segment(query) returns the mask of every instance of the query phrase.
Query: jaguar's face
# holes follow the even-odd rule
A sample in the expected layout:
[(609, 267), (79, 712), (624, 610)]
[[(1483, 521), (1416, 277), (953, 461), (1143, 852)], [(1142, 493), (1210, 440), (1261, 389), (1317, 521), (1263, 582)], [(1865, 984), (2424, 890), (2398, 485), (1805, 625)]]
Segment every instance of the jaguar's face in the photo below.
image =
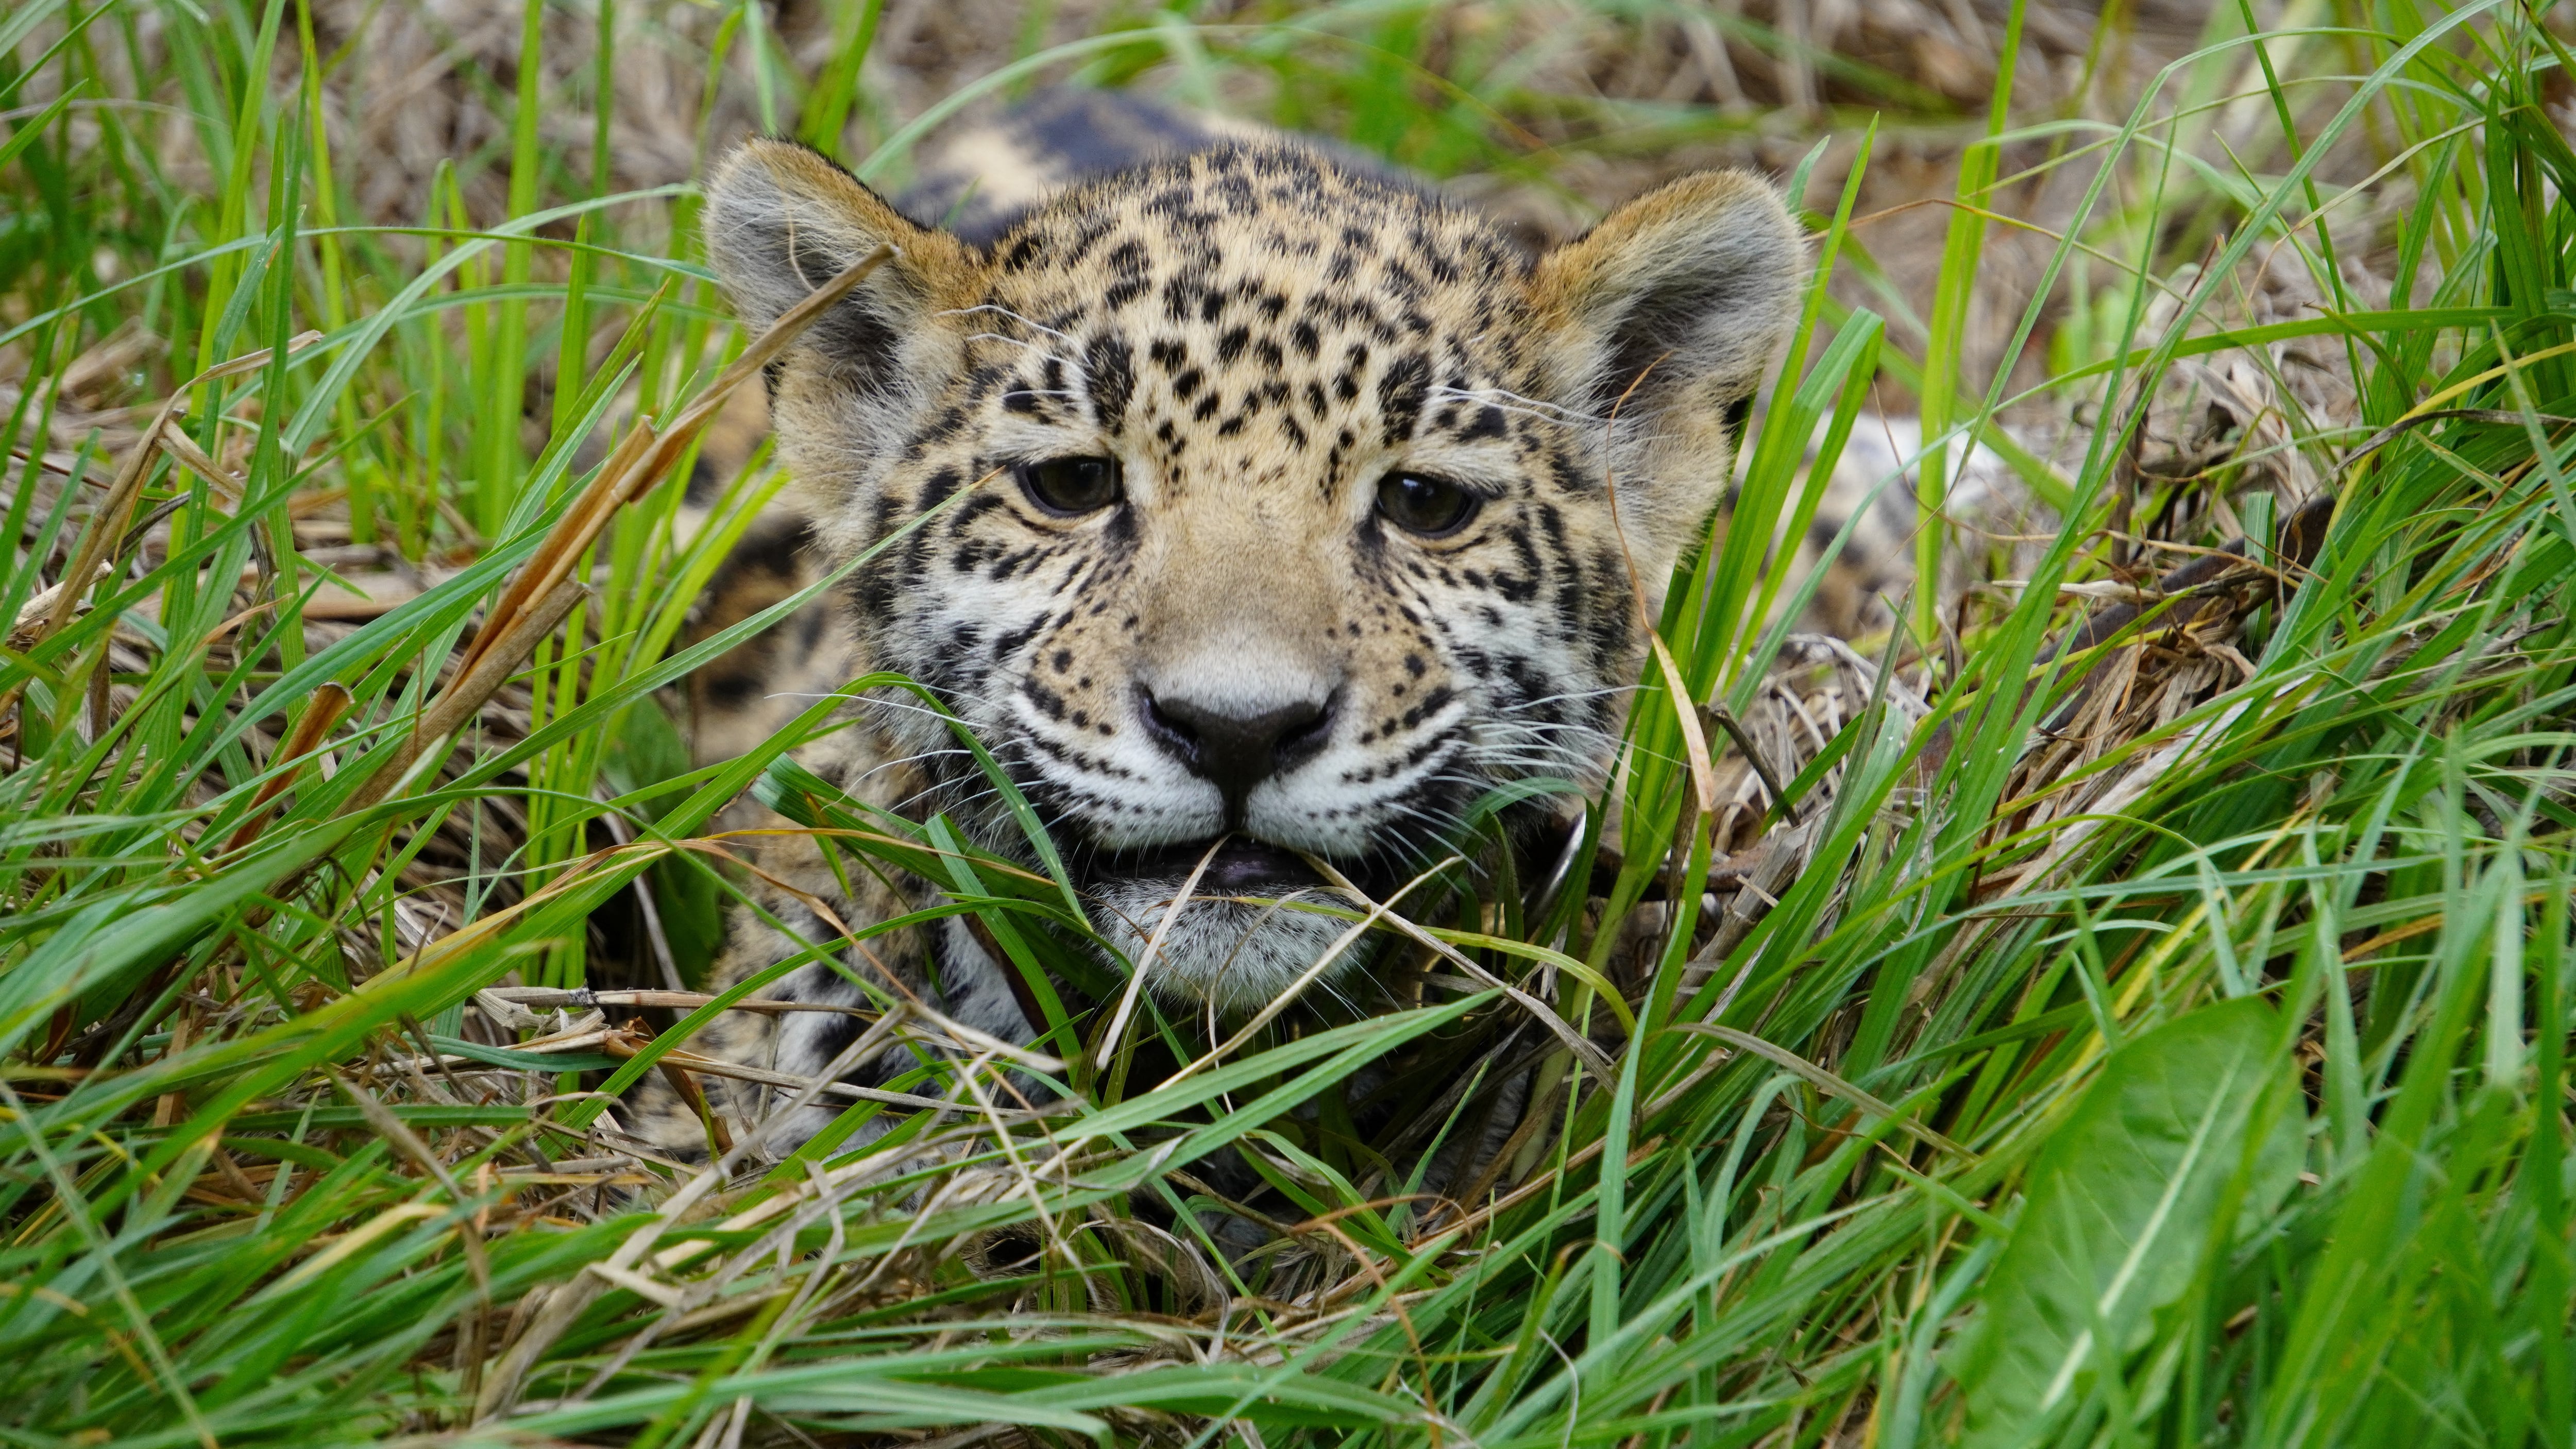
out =
[[(1738, 177), (1700, 177), (1632, 206), (1587, 239), (1531, 266), (1475, 218), (1292, 150), (1217, 151), (1064, 196), (979, 253), (907, 223), (810, 153), (759, 144), (715, 185), (710, 235), (729, 282), (757, 320), (886, 239), (903, 253), (799, 343), (777, 380), (780, 436), (797, 468), (847, 500), (824, 527), (841, 557), (911, 529), (857, 576), (860, 619), (876, 666), (904, 671), (939, 693), (985, 742), (1083, 876), (1102, 930), (1168, 994), (1233, 1010), (1266, 1001), (1329, 954), (1345, 923), (1271, 903), (1321, 888), (1320, 861), (1381, 896), (1435, 862), (1482, 795), (1532, 774), (1585, 780), (1601, 767), (1662, 581), (1711, 508), (1730, 459), (1726, 413), (1749, 394), (1785, 320), (1799, 249), (1770, 193)], [(1016, 832), (938, 719), (895, 711), (886, 732), (950, 783), (940, 800), (1000, 845)]]

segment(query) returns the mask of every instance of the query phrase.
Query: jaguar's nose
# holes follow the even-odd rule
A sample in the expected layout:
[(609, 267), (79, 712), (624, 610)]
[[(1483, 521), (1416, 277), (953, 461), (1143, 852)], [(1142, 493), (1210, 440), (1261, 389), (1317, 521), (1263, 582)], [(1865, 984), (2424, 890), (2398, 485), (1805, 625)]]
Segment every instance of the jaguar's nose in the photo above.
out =
[(1242, 822), (1245, 800), (1262, 781), (1295, 768), (1320, 750), (1331, 733), (1334, 698), (1297, 701), (1256, 712), (1230, 710), (1179, 697), (1140, 691), (1140, 712), (1150, 737), (1191, 772), (1213, 783), (1225, 797), (1230, 825)]

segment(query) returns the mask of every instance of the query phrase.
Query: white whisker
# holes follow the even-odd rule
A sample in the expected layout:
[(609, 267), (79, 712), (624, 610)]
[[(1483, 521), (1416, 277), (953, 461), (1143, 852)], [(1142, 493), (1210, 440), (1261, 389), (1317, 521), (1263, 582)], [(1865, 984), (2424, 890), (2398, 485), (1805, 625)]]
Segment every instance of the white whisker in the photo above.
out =
[[(1078, 339), (1066, 333), (1045, 326), (1003, 305), (988, 303), (964, 308), (943, 310), (939, 316), (963, 316), (981, 312), (990, 312), (1040, 333), (1053, 337), (1068, 344), (1076, 344)], [(1002, 338), (998, 340), (1012, 341), (1017, 339)]]

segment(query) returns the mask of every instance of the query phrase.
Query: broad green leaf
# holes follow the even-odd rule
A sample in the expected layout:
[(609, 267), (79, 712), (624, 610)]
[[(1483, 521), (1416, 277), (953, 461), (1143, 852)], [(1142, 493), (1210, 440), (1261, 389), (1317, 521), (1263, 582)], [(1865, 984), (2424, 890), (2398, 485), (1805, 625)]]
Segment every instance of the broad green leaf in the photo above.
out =
[[(2033, 1160), (2022, 1213), (1983, 1293), (1982, 1318), (1950, 1367), (1965, 1393), (1971, 1445), (2028, 1443), (2080, 1402), (2106, 1359), (2115, 1362), (2145, 1341), (2155, 1312), (2183, 1293), (2213, 1240), (2213, 1222), (2238, 1174), (2252, 1172), (2251, 1200), (2277, 1199), (2297, 1170), (2303, 1118), (2285, 1098), (2296, 1090), (2276, 1052), (2277, 1024), (2269, 1005), (2245, 997), (2201, 1009), (2135, 1039), (2118, 1052)], [(2245, 1149), (2248, 1124), (2268, 1115), (2274, 1126), (2251, 1162)]]

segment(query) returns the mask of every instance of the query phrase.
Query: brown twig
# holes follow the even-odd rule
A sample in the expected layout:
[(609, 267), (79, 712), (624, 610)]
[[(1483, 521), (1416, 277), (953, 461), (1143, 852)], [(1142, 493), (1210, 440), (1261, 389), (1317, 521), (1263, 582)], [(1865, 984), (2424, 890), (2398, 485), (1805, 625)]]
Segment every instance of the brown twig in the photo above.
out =
[(452, 679), (449, 685), (424, 708), (407, 740), (346, 800), (341, 813), (350, 814), (376, 804), (410, 773), (430, 746), (446, 739), (479, 711), (513, 674), (538, 642), (552, 634), (586, 590), (577, 582), (566, 578), (535, 608), (523, 612), (497, 642)]
[(660, 1072), (698, 1121), (707, 1135), (712, 1155), (720, 1157), (732, 1151), (734, 1144), (729, 1128), (715, 1111), (689, 1071), (667, 1056), (657, 1064)]
[(297, 777), (303, 760), (316, 751), (332, 727), (338, 722), (352, 701), (348, 690), (336, 683), (325, 683), (319, 688), (272, 760), (277, 772), (255, 794), (243, 823), (225, 844), (226, 853), (243, 850), (257, 839), (267, 823), (269, 806)]

